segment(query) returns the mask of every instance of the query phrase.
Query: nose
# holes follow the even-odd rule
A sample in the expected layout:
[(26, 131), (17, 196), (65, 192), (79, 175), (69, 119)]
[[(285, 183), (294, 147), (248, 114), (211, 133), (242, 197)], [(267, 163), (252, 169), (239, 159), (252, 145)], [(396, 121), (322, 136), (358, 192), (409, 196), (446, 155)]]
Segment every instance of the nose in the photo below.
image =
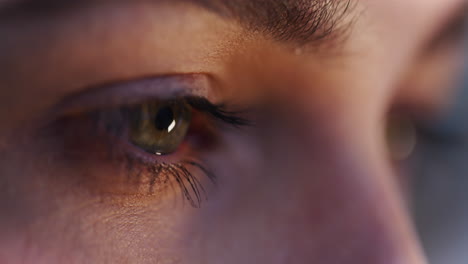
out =
[[(401, 192), (395, 180), (396, 176), (389, 164), (377, 138), (373, 139), (368, 133), (353, 131), (365, 128), (374, 131), (364, 123), (353, 122), (352, 128), (346, 125), (352, 123), (332, 124), (340, 118), (323, 118), (310, 130), (301, 125), (295, 133), (292, 125), (282, 139), (274, 142), (282, 142), (283, 155), (269, 157), (276, 162), (271, 162), (267, 173), (270, 183), (259, 203), (264, 204), (275, 200), (275, 195), (280, 196), (274, 206), (270, 204), (269, 221), (272, 230), (279, 230), (282, 250), (284, 263), (317, 263), (386, 264), (421, 264), (426, 263), (411, 223), (407, 207), (403, 202)], [(306, 137), (304, 133), (312, 136)]]
[(320, 104), (295, 104), (288, 110), (275, 114), (274, 124), (270, 125), (259, 141), (263, 143), (265, 162), (257, 164), (257, 170), (238, 175), (238, 181), (242, 182), (222, 206), (215, 209), (203, 221), (211, 233), (211, 242), (220, 237), (225, 241), (223, 245), (206, 243), (210, 251), (216, 251), (221, 263), (306, 263), (329, 264), (422, 264), (426, 262), (412, 226), (407, 208), (404, 203), (385, 152), (379, 120), (368, 107), (360, 107), (357, 100), (345, 100), (341, 102), (335, 98), (333, 102)]
[(277, 245), (281, 253), (278, 258), (284, 260), (270, 263), (308, 263), (395, 264), (422, 264), (426, 263), (411, 221), (407, 206), (403, 201), (402, 192), (397, 183), (397, 175), (389, 160), (384, 136), (385, 101), (386, 95), (368, 91), (368, 96), (373, 97), (375, 103), (369, 103), (369, 97), (363, 98), (358, 95), (338, 96), (330, 90), (317, 95), (301, 94), (301, 89), (296, 89), (296, 97), (290, 99), (297, 103), (281, 109), (276, 123), (282, 123), (280, 128), (276, 126), (270, 127), (265, 146), (276, 146), (265, 153), (268, 161), (263, 177), (269, 182), (259, 199), (259, 204), (268, 204), (265, 214), (271, 229), (278, 233), (279, 241)]

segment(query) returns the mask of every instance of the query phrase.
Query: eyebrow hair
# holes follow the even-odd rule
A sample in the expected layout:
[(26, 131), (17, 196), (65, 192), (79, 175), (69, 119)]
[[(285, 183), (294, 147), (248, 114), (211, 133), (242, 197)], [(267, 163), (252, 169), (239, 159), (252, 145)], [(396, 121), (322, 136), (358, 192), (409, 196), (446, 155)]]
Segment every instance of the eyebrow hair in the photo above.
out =
[(293, 42), (300, 45), (311, 44), (318, 44), (324, 40), (341, 35), (347, 26), (344, 22), (344, 18), (350, 11), (353, 6), (351, 0), (284, 0), (280, 1), (274, 0), (189, 0), (214, 11), (217, 13), (237, 20), (248, 29), (255, 32), (259, 32), (271, 36), (276, 40), (286, 42)]
[[(150, 2), (189, 3), (206, 9), (224, 17), (235, 20), (250, 31), (263, 34), (281, 42), (291, 42), (298, 45), (321, 45), (339, 37), (344, 36), (349, 24), (344, 22), (346, 16), (353, 7), (353, 0), (146, 0)], [(18, 11), (30, 14), (41, 13), (63, 9), (70, 9), (83, 5), (107, 1), (101, 0), (12, 0), (11, 4), (7, 3), (5, 7), (0, 6), (0, 16)], [(115, 2), (129, 2), (133, 0), (121, 0)]]

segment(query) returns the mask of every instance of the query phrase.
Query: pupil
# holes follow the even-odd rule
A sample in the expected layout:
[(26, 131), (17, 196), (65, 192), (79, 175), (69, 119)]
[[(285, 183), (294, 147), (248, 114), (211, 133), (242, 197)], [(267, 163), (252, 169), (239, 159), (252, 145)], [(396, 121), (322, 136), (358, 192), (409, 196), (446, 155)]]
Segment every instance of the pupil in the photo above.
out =
[(170, 106), (166, 106), (166, 107), (161, 108), (156, 115), (155, 119), (154, 120), (155, 127), (159, 130), (167, 130), (169, 126), (170, 126), (174, 119), (174, 114)]

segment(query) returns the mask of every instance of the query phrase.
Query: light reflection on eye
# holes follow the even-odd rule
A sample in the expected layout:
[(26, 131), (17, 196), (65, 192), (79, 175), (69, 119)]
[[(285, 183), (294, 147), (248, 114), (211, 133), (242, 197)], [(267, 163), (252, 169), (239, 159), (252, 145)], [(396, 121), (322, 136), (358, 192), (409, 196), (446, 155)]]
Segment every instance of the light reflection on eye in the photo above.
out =
[(131, 107), (127, 110), (130, 123), (130, 128), (129, 139), (134, 145), (141, 148), (149, 153), (159, 155), (165, 155), (176, 151), (179, 146), (183, 141), (186, 135), (191, 122), (191, 114), (192, 108), (185, 100), (158, 101), (154, 101)]
[(61, 141), (56, 145), (65, 147), (60, 149), (70, 162), (77, 162), (76, 166), (104, 168), (107, 164), (112, 173), (96, 173), (91, 169), (85, 180), (87, 187), (98, 193), (125, 195), (143, 194), (161, 199), (166, 192), (166, 187), (179, 186), (168, 193), (179, 194), (195, 208), (200, 207), (203, 197), (207, 198), (202, 180), (205, 176), (211, 183), (216, 183), (216, 175), (208, 166), (204, 155), (222, 144), (223, 129), (236, 128), (253, 125), (251, 121), (244, 118), (245, 112), (227, 103), (214, 104), (205, 97), (194, 92), (192, 78), (186, 85), (176, 77), (167, 77), (147, 80), (113, 84), (95, 88), (92, 91), (66, 98), (54, 110), (54, 118), (47, 127)]

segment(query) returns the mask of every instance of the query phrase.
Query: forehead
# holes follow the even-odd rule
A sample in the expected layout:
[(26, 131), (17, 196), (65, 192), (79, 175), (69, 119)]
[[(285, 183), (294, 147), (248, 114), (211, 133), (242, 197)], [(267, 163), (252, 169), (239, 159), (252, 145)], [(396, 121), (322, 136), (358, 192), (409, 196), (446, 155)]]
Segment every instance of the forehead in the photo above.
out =
[[(116, 0), (111, 4), (136, 4), (142, 2), (156, 4), (174, 4), (187, 3), (202, 7), (221, 16), (236, 20), (245, 27), (254, 32), (260, 32), (282, 42), (290, 42), (301, 45), (330, 43), (329, 39), (335, 39), (342, 40), (341, 36), (346, 34), (351, 25), (364, 16), (365, 18), (361, 24), (362, 28), (374, 28), (378, 31), (380, 26), (394, 28), (396, 35), (416, 36), (425, 35), (427, 30), (433, 30), (433, 24), (437, 24), (453, 9), (467, 0), (413, 0), (409, 1), (401, 0), (388, 1), (384, 0), (286, 0), (282, 1), (272, 0)], [(109, 5), (109, 1), (99, 0), (0, 0), (0, 18), (5, 15), (9, 16), (14, 12), (27, 12), (31, 15), (49, 10), (71, 9), (86, 5), (95, 5), (103, 3)], [(366, 31), (354, 32), (362, 35)]]
[[(435, 13), (442, 14), (459, 6), (463, 3), (468, 3), (466, 0), (413, 0), (409, 1), (403, 0), (394, 0), (390, 1), (382, 0), (285, 0), (281, 1), (273, 0), (116, 0), (112, 3), (119, 4), (124, 3), (128, 4), (145, 2), (157, 4), (166, 3), (188, 3), (200, 6), (223, 16), (239, 19), (245, 25), (253, 28), (275, 33), (279, 31), (286, 32), (294, 31), (295, 35), (300, 35), (304, 38), (310, 37), (306, 31), (314, 31), (318, 30), (327, 31), (338, 24), (340, 19), (347, 15), (369, 13), (373, 14), (383, 21), (390, 16), (394, 22), (399, 22), (394, 18), (403, 19), (402, 22), (410, 22), (411, 18), (417, 19), (421, 16), (431, 16)], [(67, 9), (72, 9), (78, 6), (104, 3), (108, 4), (110, 2), (103, 0), (0, 0), (0, 11), (15, 9), (24, 10)], [(288, 38), (277, 33), (277, 38)], [(0, 12), (1, 16), (7, 12)]]
[[(15, 16), (17, 14), (27, 14), (20, 19), (27, 20), (29, 16), (33, 16), (47, 12), (70, 10), (80, 12), (78, 7), (103, 5), (110, 6), (123, 4), (128, 5), (137, 5), (143, 3), (156, 6), (164, 4), (165, 7), (173, 5), (186, 4), (195, 5), (225, 18), (236, 20), (243, 26), (252, 31), (262, 33), (282, 42), (292, 42), (301, 46), (308, 44), (330, 43), (330, 40), (350, 32), (355, 36), (368, 36), (375, 37), (375, 41), (389, 43), (402, 40), (400, 45), (406, 45), (417, 39), (421, 41), (434, 31), (436, 27), (451, 16), (454, 10), (458, 9), (468, 2), (467, 0), (394, 0), (390, 1), (384, 0), (286, 0), (282, 1), (272, 0), (116, 0), (111, 2), (104, 0), (0, 0), (0, 18)], [(172, 16), (176, 16), (178, 9), (174, 8), (174, 12), (170, 12)]]
[[(244, 27), (253, 32), (259, 32), (272, 37), (280, 41), (304, 44), (315, 42), (328, 36), (342, 26), (341, 22), (347, 13), (351, 13), (352, 0), (286, 0), (282, 1), (268, 0), (174, 0), (146, 0), (141, 1), (129, 0), (121, 0), (111, 3), (120, 4), (135, 4), (148, 3), (156, 5), (161, 4), (179, 4), (184, 3), (198, 6), (224, 17), (236, 21)], [(11, 13), (25, 13), (32, 15), (46, 12), (75, 9), (81, 6), (104, 4), (110, 5), (108, 1), (96, 0), (66, 1), (56, 0), (10, 0), (9, 4), (5, 5), (2, 13), (0, 5), (0, 15), (11, 15)]]

